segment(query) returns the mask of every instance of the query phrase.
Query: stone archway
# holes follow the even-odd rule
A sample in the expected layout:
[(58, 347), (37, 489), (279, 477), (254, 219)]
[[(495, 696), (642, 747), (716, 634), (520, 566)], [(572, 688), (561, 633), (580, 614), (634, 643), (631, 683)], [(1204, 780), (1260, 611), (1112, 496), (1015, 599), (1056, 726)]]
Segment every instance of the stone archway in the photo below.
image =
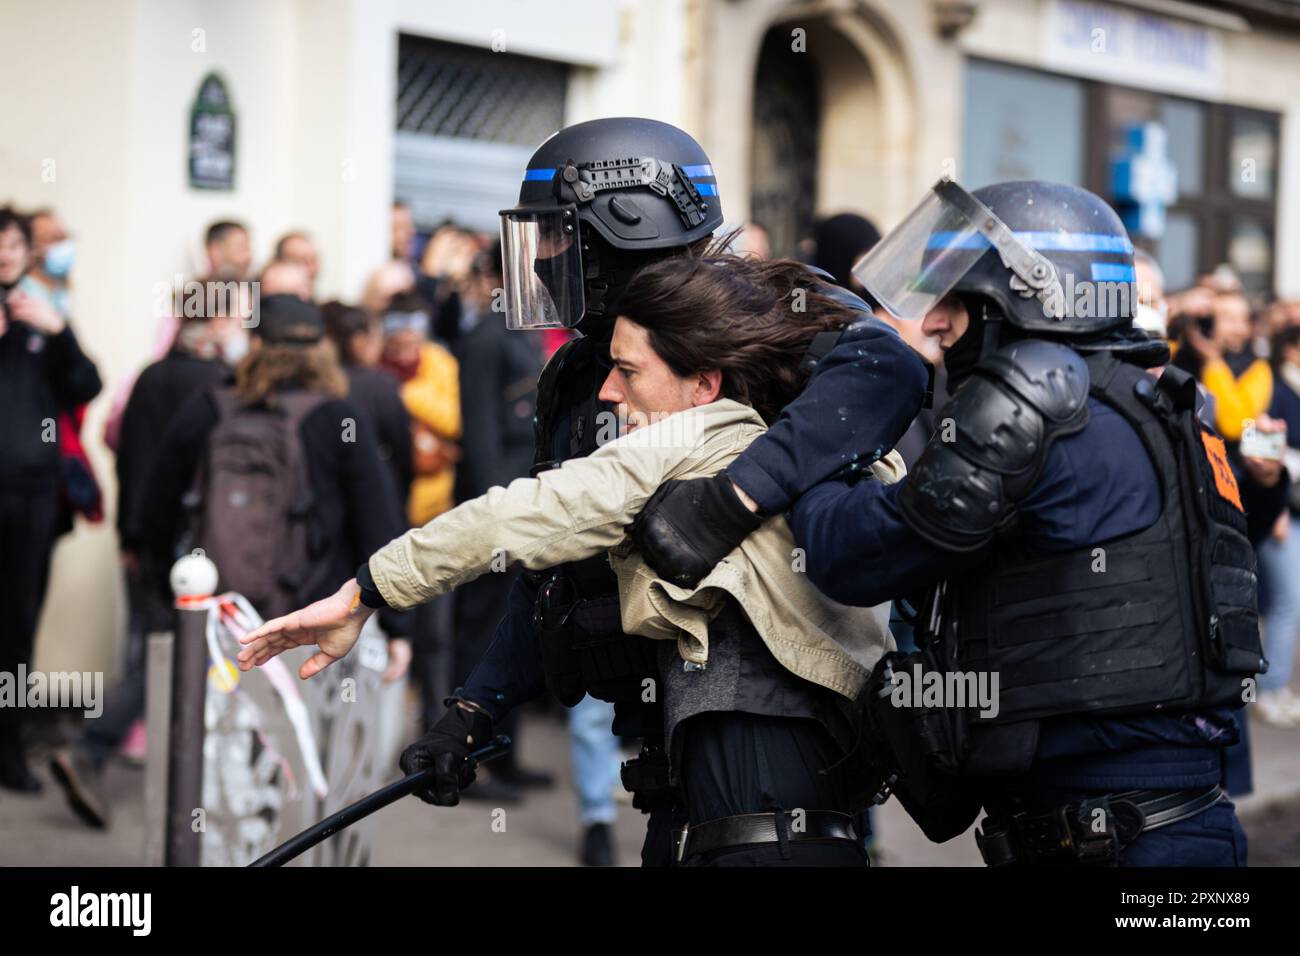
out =
[[(918, 100), (912, 59), (890, 12), (873, 0), (830, 0), (793, 4), (779, 0), (751, 0), (745, 3), (710, 4), (709, 35), (714, 58), (708, 58), (702, 132), (725, 190), (728, 220), (758, 219), (773, 232), (774, 252), (790, 254), (797, 239), (789, 236), (807, 229), (813, 218), (845, 211), (860, 212), (887, 228), (906, 212), (926, 176), (918, 176)], [(737, 74), (750, 76), (749, 84), (737, 83)]]

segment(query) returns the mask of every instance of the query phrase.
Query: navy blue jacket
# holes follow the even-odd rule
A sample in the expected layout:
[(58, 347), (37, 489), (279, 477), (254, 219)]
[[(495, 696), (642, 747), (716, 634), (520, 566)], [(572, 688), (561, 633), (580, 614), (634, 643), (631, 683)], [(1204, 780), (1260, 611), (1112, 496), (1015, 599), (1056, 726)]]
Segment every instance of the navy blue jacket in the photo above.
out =
[[(851, 484), (840, 481), (822, 482), (798, 500), (789, 519), (798, 545), (806, 551), (808, 576), (829, 596), (849, 604), (866, 605), (917, 593), (987, 559), (987, 551), (956, 555), (921, 538), (902, 520), (896, 503), (903, 483), (888, 486), (869, 480)], [(1019, 507), (1020, 533), (1031, 546), (1047, 551), (1061, 551), (1096, 544), (1146, 528), (1158, 517), (1161, 501), (1154, 467), (1135, 430), (1112, 408), (1089, 398), (1090, 421), (1082, 431), (1060, 439), (1050, 448), (1041, 477)], [(1135, 787), (1174, 788), (1214, 785), (1221, 777), (1221, 747), (1236, 740), (1236, 729), (1227, 710), (1202, 713), (1114, 718), (1061, 717), (1043, 720), (1031, 779), (1040, 785), (1073, 790), (1110, 790)], [(782, 467), (773, 455), (765, 464), (769, 470)], [(854, 404), (863, 415), (871, 408)], [(736, 483), (753, 495), (740, 478)]]

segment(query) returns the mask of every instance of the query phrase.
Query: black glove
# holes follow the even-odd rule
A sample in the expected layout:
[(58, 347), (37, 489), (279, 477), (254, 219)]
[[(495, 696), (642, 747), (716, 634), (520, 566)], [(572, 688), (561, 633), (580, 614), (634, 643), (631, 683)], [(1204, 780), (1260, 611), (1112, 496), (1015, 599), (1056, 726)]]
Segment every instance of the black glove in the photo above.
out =
[(471, 752), (484, 746), (492, 740), (492, 720), (485, 713), (463, 709), (455, 702), (424, 736), (403, 751), (399, 761), (402, 772), (408, 775), (431, 766), (435, 768), (434, 777), (428, 785), (416, 791), (415, 795), (427, 803), (440, 806), (454, 806), (458, 804), (461, 790), (473, 783), (477, 774), (465, 760)]
[(658, 488), (632, 524), (631, 537), (649, 566), (661, 577), (681, 587), (693, 588), (728, 554), (762, 523), (763, 518), (750, 512), (741, 501), (725, 472), (709, 478), (669, 481)]

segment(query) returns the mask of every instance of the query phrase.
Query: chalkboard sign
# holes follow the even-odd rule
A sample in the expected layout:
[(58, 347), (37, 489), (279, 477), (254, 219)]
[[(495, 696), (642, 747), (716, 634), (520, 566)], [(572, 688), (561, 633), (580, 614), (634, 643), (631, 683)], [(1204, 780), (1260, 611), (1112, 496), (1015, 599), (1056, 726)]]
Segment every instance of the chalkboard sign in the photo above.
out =
[(214, 73), (206, 76), (202, 82), (191, 110), (190, 122), (189, 177), (191, 188), (229, 190), (234, 188), (236, 119), (224, 82)]

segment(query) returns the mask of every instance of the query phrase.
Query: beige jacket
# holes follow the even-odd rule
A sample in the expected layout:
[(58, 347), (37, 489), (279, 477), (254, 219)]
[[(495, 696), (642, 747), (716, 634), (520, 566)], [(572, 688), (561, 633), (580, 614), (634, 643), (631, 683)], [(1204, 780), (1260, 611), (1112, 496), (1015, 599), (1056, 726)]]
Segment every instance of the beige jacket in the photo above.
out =
[[(533, 479), (519, 479), (467, 502), (392, 541), (370, 558), (369, 568), (384, 599), (393, 607), (409, 609), (488, 572), (502, 571), (517, 560), (529, 569), (542, 569), (607, 552), (619, 582), (623, 631), (653, 639), (676, 640), (682, 659), (703, 663), (708, 661), (708, 625), (730, 594), (735, 598), (775, 658), (792, 673), (854, 699), (879, 657), (894, 646), (888, 631), (889, 604), (868, 608), (846, 607), (826, 598), (802, 573), (802, 555), (783, 516), (770, 517), (694, 589), (682, 589), (656, 576), (626, 538), (625, 530), (653, 492), (666, 480), (706, 477), (720, 472), (766, 429), (755, 410), (729, 399), (671, 415), (607, 443), (587, 457), (571, 460)], [(871, 467), (878, 480), (897, 481), (905, 471), (900, 457), (893, 452)]]

